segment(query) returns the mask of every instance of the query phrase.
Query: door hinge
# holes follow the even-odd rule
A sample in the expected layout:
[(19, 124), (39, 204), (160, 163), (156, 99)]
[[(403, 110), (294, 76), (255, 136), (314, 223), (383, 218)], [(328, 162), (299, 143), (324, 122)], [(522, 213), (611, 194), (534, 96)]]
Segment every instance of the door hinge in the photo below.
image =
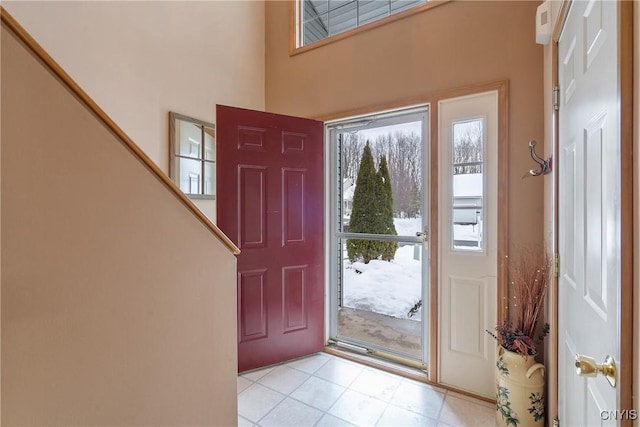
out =
[(552, 422), (553, 426), (554, 427), (559, 427), (560, 425), (559, 419), (558, 418), (554, 418), (553, 423)]
[(559, 277), (559, 254), (557, 253), (555, 253), (553, 263), (553, 273), (555, 277)]
[(558, 86), (555, 86), (553, 89), (553, 106), (555, 111), (559, 110), (560, 104), (560, 90)]

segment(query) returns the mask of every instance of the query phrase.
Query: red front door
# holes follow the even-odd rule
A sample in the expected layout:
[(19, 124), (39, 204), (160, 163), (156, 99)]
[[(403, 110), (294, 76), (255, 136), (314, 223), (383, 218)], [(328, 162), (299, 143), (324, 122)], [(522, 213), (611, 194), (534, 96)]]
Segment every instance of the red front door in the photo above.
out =
[(242, 249), (238, 259), (238, 371), (243, 371), (320, 351), (324, 345), (323, 176), (323, 123), (317, 121), (218, 105), (216, 122), (217, 148), (217, 196), (217, 225)]

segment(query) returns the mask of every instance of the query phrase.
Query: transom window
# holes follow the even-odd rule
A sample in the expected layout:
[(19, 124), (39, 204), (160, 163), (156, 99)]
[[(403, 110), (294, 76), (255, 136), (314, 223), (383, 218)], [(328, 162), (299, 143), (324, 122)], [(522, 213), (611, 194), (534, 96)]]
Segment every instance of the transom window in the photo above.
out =
[(193, 198), (215, 198), (215, 136), (214, 125), (206, 122), (177, 114), (172, 112), (170, 116), (171, 131), (170, 136), (170, 148), (171, 152), (170, 175), (173, 180), (185, 194)]
[(299, 13), (300, 31), (297, 47), (301, 47), (330, 37), (380, 20), (419, 5), (427, 3), (427, 0), (299, 0)]

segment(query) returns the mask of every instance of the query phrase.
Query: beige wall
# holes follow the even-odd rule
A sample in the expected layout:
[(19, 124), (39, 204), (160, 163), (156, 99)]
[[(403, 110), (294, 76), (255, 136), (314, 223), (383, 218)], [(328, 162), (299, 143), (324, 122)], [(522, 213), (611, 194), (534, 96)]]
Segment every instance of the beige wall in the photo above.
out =
[(1, 256), (2, 302), (2, 420), (5, 425), (230, 425), (237, 423), (236, 368), (236, 321), (235, 258), (210, 231), (109, 131), (2, 27), (2, 129)]
[(510, 81), (509, 138), (509, 231), (512, 243), (541, 242), (543, 221), (543, 188), (541, 179), (520, 179), (533, 165), (529, 157), (527, 144), (530, 139), (543, 140), (543, 48), (535, 43), (535, 16), (536, 2), (475, 2), (455, 1), (328, 45), (293, 56), (289, 56), (289, 2), (275, 1), (266, 3), (266, 107), (268, 111), (314, 118), (335, 117), (344, 112), (397, 104), (408, 99), (424, 98), (440, 91), (506, 79)]
[[(260, 1), (168, 1), (139, 2), (49, 1), (40, 2), (22, 1), (2, 1), (3, 5), (65, 70), (164, 171), (168, 174), (168, 110), (210, 122), (215, 124), (215, 104), (224, 104), (264, 110), (264, 3)], [(215, 206), (205, 201), (197, 201), (205, 213), (213, 218)]]

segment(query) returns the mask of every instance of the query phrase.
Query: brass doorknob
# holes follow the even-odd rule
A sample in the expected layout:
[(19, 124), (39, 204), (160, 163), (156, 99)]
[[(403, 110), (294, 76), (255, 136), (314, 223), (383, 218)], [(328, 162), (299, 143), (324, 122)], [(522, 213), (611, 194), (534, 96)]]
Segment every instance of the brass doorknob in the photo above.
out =
[(612, 387), (616, 387), (616, 375), (617, 371), (614, 360), (611, 356), (607, 355), (603, 364), (598, 364), (594, 358), (582, 355), (576, 355), (575, 368), (576, 366), (576, 373), (581, 376), (594, 377), (600, 374), (604, 375)]

